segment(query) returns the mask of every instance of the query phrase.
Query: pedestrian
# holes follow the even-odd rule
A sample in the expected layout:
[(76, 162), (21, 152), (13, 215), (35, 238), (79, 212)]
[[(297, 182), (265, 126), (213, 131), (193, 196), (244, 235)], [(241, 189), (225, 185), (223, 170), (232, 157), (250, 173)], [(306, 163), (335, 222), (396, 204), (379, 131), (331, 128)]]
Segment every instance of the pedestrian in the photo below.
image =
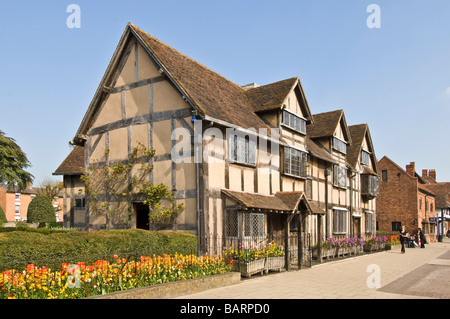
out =
[(406, 230), (406, 227), (404, 226), (402, 226), (402, 230), (401, 230), (399, 235), (401, 244), (401, 252), (402, 254), (405, 253), (405, 242), (407, 239), (409, 235)]
[(422, 230), (420, 229), (422, 228), (418, 228), (418, 237), (420, 241), (420, 248), (425, 248), (425, 246), (423, 245), (427, 244), (425, 235), (424, 234)]

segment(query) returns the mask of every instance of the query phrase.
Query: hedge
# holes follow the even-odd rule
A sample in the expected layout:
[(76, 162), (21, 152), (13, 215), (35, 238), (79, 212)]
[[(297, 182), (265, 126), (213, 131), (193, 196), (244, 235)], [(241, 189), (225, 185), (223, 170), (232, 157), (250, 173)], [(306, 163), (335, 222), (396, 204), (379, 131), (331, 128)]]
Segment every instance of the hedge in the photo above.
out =
[(142, 256), (147, 256), (179, 253), (184, 254), (197, 254), (197, 237), (187, 232), (151, 231), (135, 229), (125, 230), (107, 230), (86, 232), (76, 231), (55, 231), (47, 229), (38, 229), (24, 228), (20, 230), (12, 228), (1, 228), (0, 235), (0, 270), (16, 267), (22, 267), (28, 263), (53, 268), (60, 267), (61, 263), (94, 262), (99, 259), (110, 259), (115, 254), (128, 258), (138, 258)]

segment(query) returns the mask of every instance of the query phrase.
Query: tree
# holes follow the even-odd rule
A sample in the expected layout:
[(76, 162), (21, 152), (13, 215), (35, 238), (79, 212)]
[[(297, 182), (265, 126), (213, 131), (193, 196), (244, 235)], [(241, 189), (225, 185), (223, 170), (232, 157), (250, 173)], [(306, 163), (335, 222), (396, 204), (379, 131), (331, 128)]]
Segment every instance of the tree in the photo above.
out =
[(41, 224), (46, 223), (52, 223), (56, 222), (55, 210), (53, 206), (52, 202), (47, 196), (41, 195), (37, 195), (30, 203), (28, 207), (27, 214), (27, 222), (32, 223), (37, 223)]
[(14, 139), (7, 137), (3, 131), (0, 131), (0, 184), (2, 183), (7, 184), (9, 188), (17, 186), (19, 190), (25, 189), (28, 183), (32, 183), (33, 175), (26, 171), (31, 165), (26, 156), (26, 155), (16, 143)]
[(7, 221), (5, 213), (1, 206), (0, 207), (0, 226), (4, 223), (8, 222)]
[(39, 183), (38, 188), (39, 186), (38, 194), (47, 196), (50, 200), (52, 200), (59, 194), (63, 187), (63, 184), (58, 181), (48, 177), (46, 178), (45, 178)]

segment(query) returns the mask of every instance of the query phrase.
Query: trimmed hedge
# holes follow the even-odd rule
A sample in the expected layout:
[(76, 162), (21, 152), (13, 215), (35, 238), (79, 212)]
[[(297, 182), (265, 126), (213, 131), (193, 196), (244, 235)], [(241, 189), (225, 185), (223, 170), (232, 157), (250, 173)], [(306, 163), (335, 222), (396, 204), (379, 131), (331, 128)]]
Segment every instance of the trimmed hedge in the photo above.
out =
[(55, 210), (51, 200), (47, 196), (41, 195), (37, 195), (30, 203), (28, 207), (27, 214), (27, 222), (32, 223), (43, 223), (41, 224), (56, 223)]
[(46, 266), (53, 269), (61, 267), (61, 263), (94, 262), (99, 259), (111, 260), (115, 254), (125, 258), (138, 258), (142, 256), (148, 256), (178, 253), (183, 254), (197, 254), (197, 237), (187, 232), (151, 231), (135, 229), (125, 230), (107, 230), (86, 232), (74, 231), (60, 231), (56, 230), (24, 228), (20, 230), (16, 228), (0, 228), (0, 270), (22, 267), (28, 263), (33, 263), (40, 266)]

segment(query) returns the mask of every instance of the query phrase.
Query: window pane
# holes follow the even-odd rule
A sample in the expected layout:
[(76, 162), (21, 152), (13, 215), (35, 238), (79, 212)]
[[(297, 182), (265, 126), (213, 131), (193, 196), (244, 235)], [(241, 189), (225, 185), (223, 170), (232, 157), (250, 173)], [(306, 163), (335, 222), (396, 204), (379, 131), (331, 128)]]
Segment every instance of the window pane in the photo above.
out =
[(238, 212), (236, 211), (227, 211), (226, 230), (226, 232), (227, 236), (232, 237), (238, 237)]
[(289, 174), (291, 173), (290, 160), (290, 151), (291, 149), (286, 147), (285, 150), (285, 173)]
[(371, 164), (370, 163), (370, 154), (367, 152), (363, 150), (361, 153), (361, 160), (362, 164), (367, 165)]
[(305, 134), (306, 132), (306, 121), (300, 117), (286, 111), (283, 111), (283, 124), (295, 130)]
[(289, 113), (285, 111), (283, 113), (283, 124), (288, 125), (289, 127), (290, 123), (290, 113)]

